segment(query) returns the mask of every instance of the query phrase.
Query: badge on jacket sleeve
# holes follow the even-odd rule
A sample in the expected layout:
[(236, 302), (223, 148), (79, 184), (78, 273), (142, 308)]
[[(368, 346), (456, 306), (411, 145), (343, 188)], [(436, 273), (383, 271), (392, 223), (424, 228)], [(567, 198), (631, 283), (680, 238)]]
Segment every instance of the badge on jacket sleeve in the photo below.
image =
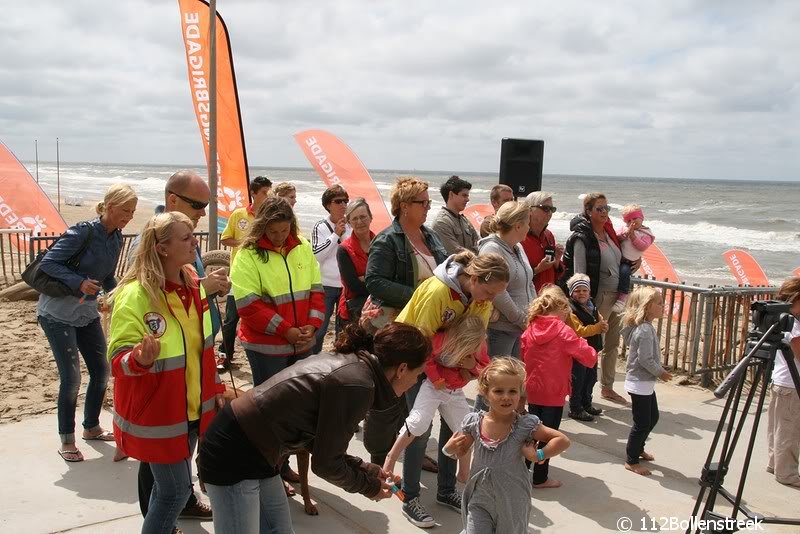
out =
[(166, 327), (166, 320), (161, 314), (154, 312), (150, 312), (144, 315), (144, 322), (150, 331), (156, 338), (160, 338), (165, 333)]
[(455, 318), (456, 314), (455, 310), (451, 308), (447, 308), (443, 311), (441, 319), (442, 320), (442, 324), (445, 325), (450, 322)]

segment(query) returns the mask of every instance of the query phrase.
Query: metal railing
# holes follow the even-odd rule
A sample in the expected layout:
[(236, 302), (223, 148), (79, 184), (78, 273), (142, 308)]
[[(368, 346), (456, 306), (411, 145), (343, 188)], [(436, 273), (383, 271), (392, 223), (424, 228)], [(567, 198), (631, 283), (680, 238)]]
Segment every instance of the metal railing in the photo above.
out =
[[(34, 260), (38, 253), (52, 245), (60, 236), (60, 234), (50, 233), (41, 233), (35, 236), (31, 236), (31, 229), (17, 230), (0, 229), (0, 265), (5, 284), (11, 284), (20, 280), (20, 276), (30, 262)], [(121, 276), (125, 269), (131, 249), (131, 243), (138, 234), (123, 234), (123, 242), (121, 251), (115, 271), (116, 276)], [(202, 252), (207, 252), (209, 248), (209, 239), (208, 232), (194, 232), (195, 236), (198, 240), (198, 245)], [(24, 245), (27, 240), (28, 246)]]
[(703, 287), (633, 277), (632, 284), (660, 288), (667, 309), (673, 311), (658, 319), (657, 331), (661, 341), (663, 366), (676, 370), (681, 370), (692, 375), (700, 375), (702, 384), (707, 386), (734, 366), (744, 350), (750, 317), (750, 307), (753, 301), (772, 298), (777, 291), (777, 287)]

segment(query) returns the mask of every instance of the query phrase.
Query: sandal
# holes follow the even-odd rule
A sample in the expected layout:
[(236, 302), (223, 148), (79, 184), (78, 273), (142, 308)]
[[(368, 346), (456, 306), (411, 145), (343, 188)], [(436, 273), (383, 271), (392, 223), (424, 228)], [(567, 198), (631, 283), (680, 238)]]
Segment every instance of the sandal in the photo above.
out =
[(115, 441), (114, 435), (112, 431), (106, 431), (104, 430), (99, 433), (94, 435), (88, 436), (85, 433), (82, 438), (82, 439), (86, 441), (91, 441), (95, 440), (107, 442), (111, 442)]
[(79, 450), (68, 450), (58, 449), (58, 453), (64, 461), (69, 462), (80, 462), (85, 460), (82, 454)]
[(292, 497), (296, 495), (296, 492), (294, 488), (289, 484), (285, 482), (284, 483), (284, 489), (287, 497)]
[(426, 455), (425, 456), (422, 465), (422, 470), (424, 470), (433, 473), (438, 473), (439, 468), (438, 467), (438, 463), (433, 459)]

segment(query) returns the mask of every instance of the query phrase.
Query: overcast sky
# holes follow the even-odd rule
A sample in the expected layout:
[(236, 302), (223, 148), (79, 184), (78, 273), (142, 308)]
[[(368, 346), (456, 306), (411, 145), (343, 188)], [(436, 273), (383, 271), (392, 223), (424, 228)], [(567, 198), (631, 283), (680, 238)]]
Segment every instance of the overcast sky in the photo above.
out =
[[(401, 2), (217, 0), (230, 32), (250, 165), (309, 166), (291, 135), (306, 128), (325, 128), (345, 140), (369, 168), (480, 171), (497, 172), (501, 137), (545, 139), (545, 173), (703, 178), (800, 180), (800, 3), (796, 1), (671, 0), (667, 1), (405, 1)], [(0, 31), (0, 137), (21, 159), (32, 160), (37, 137), (40, 160), (55, 160), (55, 136), (61, 138), (61, 158), (68, 161), (195, 164), (204, 162), (200, 136), (192, 110), (177, 2), (169, 0), (92, 1), (32, 0), (3, 3)]]

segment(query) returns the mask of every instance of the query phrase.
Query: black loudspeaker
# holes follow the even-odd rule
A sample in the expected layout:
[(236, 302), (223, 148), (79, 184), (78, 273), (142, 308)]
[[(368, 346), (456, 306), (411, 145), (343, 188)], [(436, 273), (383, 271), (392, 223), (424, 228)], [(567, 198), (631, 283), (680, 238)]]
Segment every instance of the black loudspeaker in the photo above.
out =
[(499, 182), (511, 187), (515, 197), (523, 197), (532, 192), (541, 190), (544, 142), (543, 140), (532, 140), (503, 138), (501, 144), (501, 154), (499, 176)]

